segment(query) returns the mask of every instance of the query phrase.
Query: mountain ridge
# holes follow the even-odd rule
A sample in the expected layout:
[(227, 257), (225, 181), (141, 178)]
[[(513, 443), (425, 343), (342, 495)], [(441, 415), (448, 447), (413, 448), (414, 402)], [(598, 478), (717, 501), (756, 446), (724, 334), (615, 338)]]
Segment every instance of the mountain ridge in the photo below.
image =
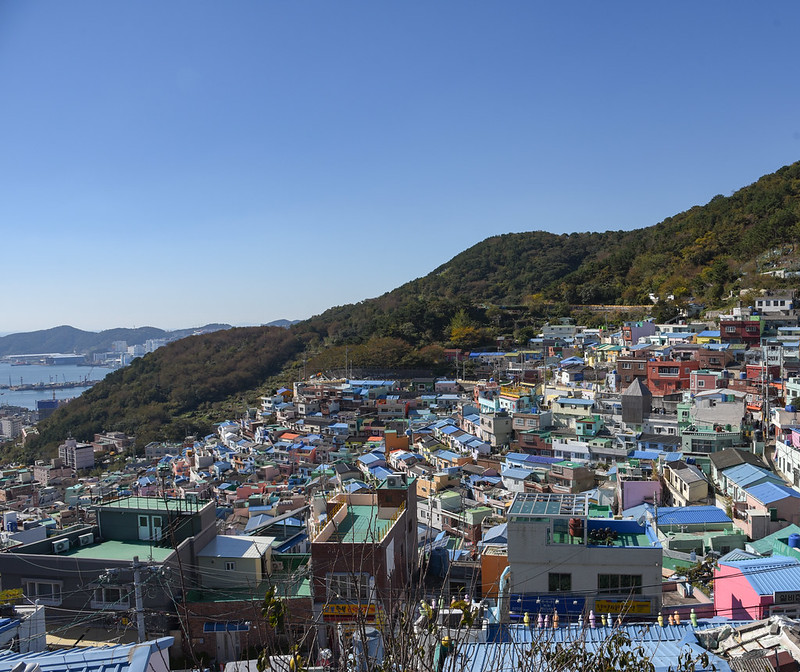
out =
[(150, 326), (135, 328), (112, 328), (97, 332), (78, 329), (69, 325), (61, 325), (47, 329), (28, 332), (17, 332), (0, 337), (0, 356), (29, 354), (60, 353), (78, 352), (83, 354), (110, 349), (113, 342), (124, 340), (130, 345), (139, 345), (150, 339), (162, 339), (175, 340), (197, 333), (208, 333), (222, 329), (230, 329), (231, 325), (211, 323), (200, 327), (168, 331)]
[(80, 439), (95, 431), (116, 429), (136, 434), (139, 446), (150, 440), (183, 438), (188, 433), (207, 432), (213, 423), (256, 402), (270, 378), (280, 373), (286, 381), (301, 374), (307, 362), (309, 371), (341, 367), (346, 362), (359, 366), (435, 368), (443, 363), (443, 346), (479, 347), (504, 332), (523, 342), (544, 320), (568, 313), (572, 304), (611, 304), (624, 316), (628, 305), (650, 304), (650, 294), (660, 299), (653, 311), (674, 311), (691, 302), (715, 306), (741, 291), (783, 282), (764, 274), (780, 265), (798, 266), (796, 244), (800, 239), (800, 164), (786, 166), (727, 197), (716, 196), (703, 206), (695, 206), (653, 225), (637, 230), (558, 234), (541, 231), (499, 234), (472, 246), (427, 274), (375, 298), (332, 308), (288, 327), (254, 327), (183, 339), (135, 361), (130, 367), (116, 372), (40, 424), (41, 437), (31, 445), (32, 451), (54, 445), (70, 433)]

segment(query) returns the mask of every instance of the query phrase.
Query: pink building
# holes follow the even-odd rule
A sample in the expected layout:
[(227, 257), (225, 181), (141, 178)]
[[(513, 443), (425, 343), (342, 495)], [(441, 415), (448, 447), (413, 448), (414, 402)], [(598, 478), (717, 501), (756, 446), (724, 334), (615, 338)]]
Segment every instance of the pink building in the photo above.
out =
[(660, 481), (656, 480), (636, 480), (624, 479), (617, 482), (617, 497), (620, 511), (646, 503), (653, 504), (660, 504), (662, 501), (662, 485)]
[(790, 524), (800, 524), (800, 492), (784, 485), (771, 482), (766, 482), (745, 489), (746, 500), (741, 502), (734, 502), (733, 520), (737, 526), (741, 528), (750, 539), (760, 539), (786, 527)]
[[(795, 611), (800, 605), (800, 560), (782, 556), (760, 557), (737, 551), (718, 559), (718, 566), (714, 571), (714, 606), (716, 615), (732, 619), (755, 620), (766, 618), (774, 613)], [(740, 559), (725, 560), (729, 556)]]

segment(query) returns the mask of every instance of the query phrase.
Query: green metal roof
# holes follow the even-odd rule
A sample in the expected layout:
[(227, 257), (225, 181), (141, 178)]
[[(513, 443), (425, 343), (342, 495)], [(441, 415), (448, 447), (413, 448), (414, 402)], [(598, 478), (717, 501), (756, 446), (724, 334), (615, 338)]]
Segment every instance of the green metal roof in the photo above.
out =
[(142, 562), (151, 560), (155, 562), (163, 562), (174, 553), (174, 549), (169, 547), (165, 548), (152, 545), (148, 542), (138, 541), (124, 541), (109, 540), (75, 548), (61, 555), (68, 557), (98, 560), (105, 560), (132, 561), (134, 556), (138, 556)]
[(378, 519), (378, 507), (365, 505), (348, 505), (346, 515), (327, 541), (339, 543), (362, 543), (380, 540), (391, 525), (393, 521), (389, 519)]

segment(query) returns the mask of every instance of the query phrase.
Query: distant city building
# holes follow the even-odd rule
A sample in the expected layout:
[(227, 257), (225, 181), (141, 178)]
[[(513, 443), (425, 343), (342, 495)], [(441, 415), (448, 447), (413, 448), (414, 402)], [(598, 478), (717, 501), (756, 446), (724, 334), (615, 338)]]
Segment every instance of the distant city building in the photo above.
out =
[(92, 468), (95, 466), (94, 453), (94, 448), (92, 444), (87, 444), (79, 443), (74, 439), (70, 438), (64, 444), (59, 445), (59, 456), (65, 466), (70, 467), (77, 470), (81, 469)]
[(11, 416), (0, 419), (0, 434), (6, 439), (13, 439), (22, 434), (22, 429), (23, 425), (22, 420), (19, 416)]
[(123, 353), (127, 352), (128, 346), (127, 342), (124, 340), (113, 341), (111, 348), (112, 352), (119, 353)]
[(43, 420), (50, 416), (59, 407), (67, 403), (67, 400), (49, 399), (37, 400), (37, 411), (39, 420)]
[(157, 349), (166, 345), (166, 339), (146, 339), (144, 346), (145, 354), (153, 352)]

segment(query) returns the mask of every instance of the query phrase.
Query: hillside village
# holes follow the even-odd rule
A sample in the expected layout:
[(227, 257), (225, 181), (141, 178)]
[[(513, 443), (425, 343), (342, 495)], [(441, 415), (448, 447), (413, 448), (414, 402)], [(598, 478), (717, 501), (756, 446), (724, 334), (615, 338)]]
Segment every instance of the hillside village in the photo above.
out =
[[(514, 642), (532, 642), (540, 632), (557, 642), (602, 642), (613, 631), (623, 631), (646, 648), (656, 668), (666, 670), (680, 651), (709, 656), (706, 669), (800, 669), (800, 566), (800, 328), (794, 294), (764, 292), (750, 305), (710, 319), (659, 324), (646, 320), (601, 329), (585, 328), (568, 319), (549, 324), (521, 349), (475, 352), (446, 350), (455, 375), (450, 378), (316, 374), (261, 398), (260, 406), (218, 425), (215, 433), (177, 443), (151, 443), (134, 456), (132, 436), (99, 433), (91, 444), (65, 437), (55, 460), (1, 470), (2, 544), (0, 574), (7, 621), (0, 635), (23, 652), (61, 645), (147, 641), (154, 652), (168, 649), (174, 662), (250, 660), (266, 646), (297, 642), (312, 665), (331, 666), (352, 650), (373, 662), (382, 660), (384, 644), (373, 641), (403, 618), (440, 668), (459, 655), (459, 668), (484, 669), (487, 660), (514, 660)], [(266, 597), (284, 604), (288, 616), (282, 633), (261, 616)], [(105, 461), (127, 456), (124, 469), (90, 476)], [(744, 659), (768, 667), (737, 668)]]

